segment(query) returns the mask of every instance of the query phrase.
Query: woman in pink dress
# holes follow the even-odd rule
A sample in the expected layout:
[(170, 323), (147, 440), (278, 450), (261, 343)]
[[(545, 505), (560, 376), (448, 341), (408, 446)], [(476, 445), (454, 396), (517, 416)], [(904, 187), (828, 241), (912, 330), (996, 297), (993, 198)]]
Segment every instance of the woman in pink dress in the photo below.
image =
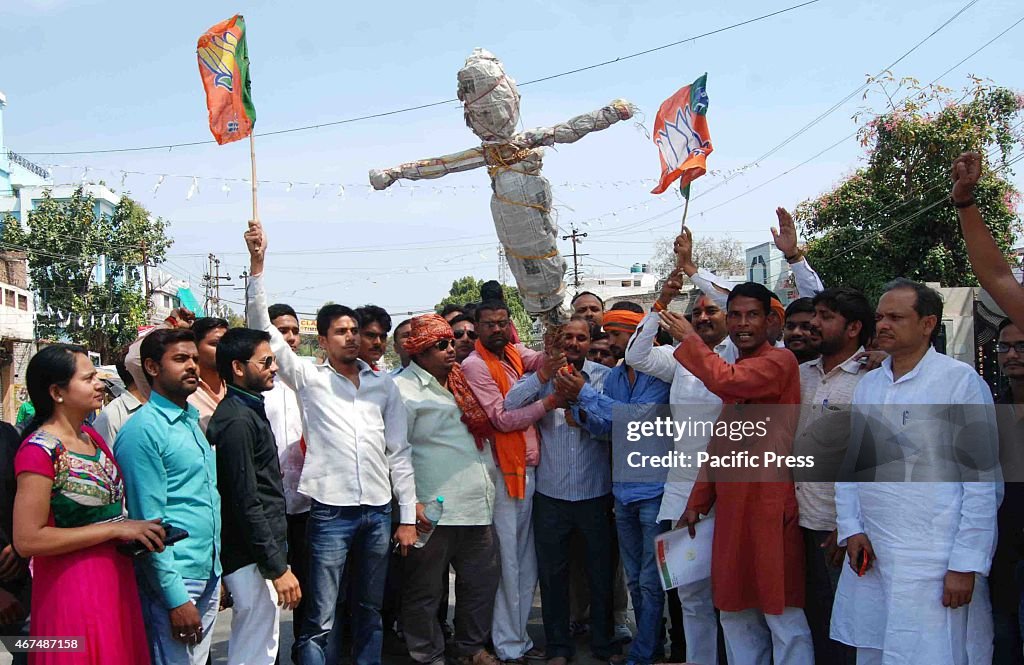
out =
[(163, 532), (157, 521), (136, 521), (124, 519), (124, 489), (119, 469), (108, 446), (96, 432), (83, 424), (86, 416), (102, 405), (103, 386), (83, 347), (59, 344), (45, 347), (31, 359), (27, 371), (27, 387), (37, 412), (25, 431), (25, 438), (16, 456), (17, 491), (14, 509), (13, 544), (20, 556), (32, 558), (33, 582), (30, 636), (78, 638), (78, 651), (31, 653), (30, 663), (41, 665), (149, 665), (150, 661), (131, 557), (118, 553), (117, 544), (136, 541), (153, 550), (162, 549)]

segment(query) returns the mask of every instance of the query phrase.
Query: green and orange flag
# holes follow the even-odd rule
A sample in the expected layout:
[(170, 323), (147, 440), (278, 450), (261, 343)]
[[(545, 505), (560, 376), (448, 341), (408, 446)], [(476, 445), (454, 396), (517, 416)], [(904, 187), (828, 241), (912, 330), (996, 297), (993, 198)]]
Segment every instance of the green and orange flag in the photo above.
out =
[(661, 104), (654, 123), (653, 141), (658, 147), (662, 170), (660, 180), (652, 194), (662, 194), (675, 180), (679, 179), (682, 193), (688, 200), (690, 183), (706, 173), (706, 158), (713, 150), (706, 118), (708, 107), (708, 98), (706, 90), (707, 74), (705, 73), (691, 84), (682, 88)]
[(242, 15), (236, 15), (210, 28), (199, 38), (197, 46), (198, 63), (206, 94), (209, 113), (210, 129), (219, 145), (246, 138), (251, 134), (256, 118), (255, 109), (252, 100), (249, 73), (249, 61), (245, 35), (245, 23)]

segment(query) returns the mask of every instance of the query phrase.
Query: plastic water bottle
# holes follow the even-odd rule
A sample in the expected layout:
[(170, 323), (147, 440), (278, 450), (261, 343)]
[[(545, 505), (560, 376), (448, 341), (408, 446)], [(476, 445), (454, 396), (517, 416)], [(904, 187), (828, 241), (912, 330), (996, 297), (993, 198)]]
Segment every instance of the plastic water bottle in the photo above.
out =
[[(435, 501), (425, 506), (424, 511), (426, 516), (435, 529), (442, 516), (444, 505), (444, 496), (438, 496)], [(425, 546), (433, 533), (433, 528), (430, 532), (418, 534), (418, 539), (414, 546), (416, 548), (421, 548)]]

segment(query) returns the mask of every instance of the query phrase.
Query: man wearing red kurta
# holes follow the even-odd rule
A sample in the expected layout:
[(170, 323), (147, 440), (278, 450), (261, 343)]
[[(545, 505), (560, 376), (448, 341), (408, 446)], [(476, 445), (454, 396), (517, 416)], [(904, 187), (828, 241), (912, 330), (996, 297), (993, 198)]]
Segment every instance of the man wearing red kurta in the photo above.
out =
[(717, 516), (712, 549), (712, 596), (720, 612), (729, 662), (756, 665), (803, 665), (813, 662), (812, 640), (804, 612), (804, 554), (794, 487), (786, 468), (764, 468), (765, 451), (788, 455), (801, 396), (798, 365), (791, 351), (772, 347), (767, 340), (767, 317), (771, 309), (771, 293), (762, 285), (748, 282), (734, 288), (729, 297), (727, 319), (730, 337), (741, 353), (732, 366), (708, 348), (684, 318), (668, 311), (662, 312), (662, 324), (680, 343), (673, 355), (727, 405), (789, 405), (793, 407), (743, 409), (742, 421), (763, 421), (768, 416), (767, 436), (747, 441), (713, 440), (708, 449), (712, 456), (743, 450), (762, 463), (759, 468), (731, 470), (702, 468), (681, 521), (691, 528), (715, 506)]

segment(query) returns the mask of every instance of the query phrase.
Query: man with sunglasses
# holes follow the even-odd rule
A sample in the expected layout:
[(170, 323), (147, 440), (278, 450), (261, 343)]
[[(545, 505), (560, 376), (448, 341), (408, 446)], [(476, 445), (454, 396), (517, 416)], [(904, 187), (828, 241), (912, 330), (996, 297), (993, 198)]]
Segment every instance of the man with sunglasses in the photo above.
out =
[(227, 388), (226, 396), (219, 404), (208, 424), (207, 435), (217, 452), (218, 487), (221, 494), (222, 538), (221, 560), (224, 572), (224, 583), (235, 600), (228, 654), (228, 664), (274, 664), (278, 652), (280, 608), (294, 609), (301, 597), (299, 582), (288, 567), (286, 506), (275, 436), (266, 414), (263, 393), (273, 389), (277, 366), (267, 332), (237, 327), (226, 332), (218, 344), (216, 359), (218, 371)]
[(418, 501), (425, 504), (443, 497), (444, 511), (424, 547), (411, 550), (405, 564), (402, 603), (402, 621), (408, 653), (415, 664), (430, 665), (445, 661), (445, 636), (436, 618), (442, 606), (447, 615), (448, 566), (455, 566), (457, 595), (453, 652), (461, 665), (497, 665), (497, 660), (485, 650), (491, 634), (494, 600), (499, 578), (498, 542), (492, 526), (495, 498), (488, 441), (493, 432), (490, 421), (472, 393), (456, 359), (456, 346), (451, 328), (440, 315), (430, 314), (413, 318), (410, 335), (403, 344), (413, 360), (395, 379), (406, 409)]
[(455, 362), (461, 365), (464, 360), (475, 350), (475, 343), (478, 337), (475, 331), (475, 322), (468, 316), (463, 314), (452, 318), (449, 322), (453, 332), (455, 355)]
[(998, 539), (989, 579), (995, 631), (993, 664), (998, 665), (1016, 665), (1024, 661), (1022, 654), (1021, 607), (1024, 603), (1024, 483), (1019, 481), (1024, 477), (1024, 405), (1024, 331), (1005, 318), (999, 325), (996, 349), (1000, 373), (1006, 380), (1006, 389), (1000, 392), (996, 398), (1000, 443), (1000, 460), (1005, 486), (1005, 495), (997, 513)]

